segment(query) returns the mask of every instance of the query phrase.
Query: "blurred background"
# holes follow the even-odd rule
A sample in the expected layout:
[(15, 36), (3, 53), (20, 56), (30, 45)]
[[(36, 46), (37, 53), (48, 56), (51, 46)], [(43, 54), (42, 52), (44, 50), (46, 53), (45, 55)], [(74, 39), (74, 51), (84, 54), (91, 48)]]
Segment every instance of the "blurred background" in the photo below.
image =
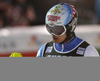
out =
[(51, 38), (45, 28), (45, 16), (47, 12), (50, 8), (56, 4), (61, 3), (68, 3), (74, 5), (76, 9), (78, 12), (79, 17), (78, 21), (78, 25), (76, 29), (76, 34), (80, 37), (87, 41), (92, 45), (100, 52), (100, 0), (90, 0), (92, 1), (86, 0), (0, 0), (0, 56), (3, 57), (7, 57), (13, 52), (20, 52), (25, 57), (35, 57), (38, 49), (40, 48), (40, 46), (47, 42), (51, 40)]

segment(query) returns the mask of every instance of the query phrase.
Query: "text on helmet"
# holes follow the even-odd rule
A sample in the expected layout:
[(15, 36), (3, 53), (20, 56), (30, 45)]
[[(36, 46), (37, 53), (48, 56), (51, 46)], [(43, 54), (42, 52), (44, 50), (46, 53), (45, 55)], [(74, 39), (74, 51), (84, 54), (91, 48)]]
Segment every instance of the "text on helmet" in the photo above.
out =
[(53, 21), (57, 22), (58, 19), (59, 21), (61, 17), (59, 16), (49, 15), (47, 16), (48, 20), (49, 21)]

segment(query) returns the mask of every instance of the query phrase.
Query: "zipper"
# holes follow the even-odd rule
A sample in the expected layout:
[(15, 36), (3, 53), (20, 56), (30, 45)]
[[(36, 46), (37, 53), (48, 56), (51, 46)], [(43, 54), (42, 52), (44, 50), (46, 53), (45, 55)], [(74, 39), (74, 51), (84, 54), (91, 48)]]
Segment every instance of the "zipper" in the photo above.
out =
[(64, 45), (62, 43), (62, 53), (64, 50)]

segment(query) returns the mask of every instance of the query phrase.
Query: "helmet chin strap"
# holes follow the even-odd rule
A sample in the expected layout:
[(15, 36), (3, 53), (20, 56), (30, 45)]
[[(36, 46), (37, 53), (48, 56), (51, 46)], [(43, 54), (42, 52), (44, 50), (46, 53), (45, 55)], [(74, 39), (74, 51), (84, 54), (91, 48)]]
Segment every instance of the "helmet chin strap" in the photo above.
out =
[(61, 44), (63, 44), (71, 42), (75, 37), (75, 33), (73, 32), (73, 33), (69, 35), (71, 36), (67, 36), (64, 41), (61, 42)]

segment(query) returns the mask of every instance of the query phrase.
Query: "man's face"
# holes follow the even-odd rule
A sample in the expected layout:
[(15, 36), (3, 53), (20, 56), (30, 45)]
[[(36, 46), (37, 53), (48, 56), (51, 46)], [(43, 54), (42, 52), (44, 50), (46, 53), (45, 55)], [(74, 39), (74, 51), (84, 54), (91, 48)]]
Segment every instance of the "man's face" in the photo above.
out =
[(60, 43), (64, 41), (66, 37), (66, 33), (62, 34), (64, 35), (56, 36), (52, 34), (52, 38), (54, 43)]

